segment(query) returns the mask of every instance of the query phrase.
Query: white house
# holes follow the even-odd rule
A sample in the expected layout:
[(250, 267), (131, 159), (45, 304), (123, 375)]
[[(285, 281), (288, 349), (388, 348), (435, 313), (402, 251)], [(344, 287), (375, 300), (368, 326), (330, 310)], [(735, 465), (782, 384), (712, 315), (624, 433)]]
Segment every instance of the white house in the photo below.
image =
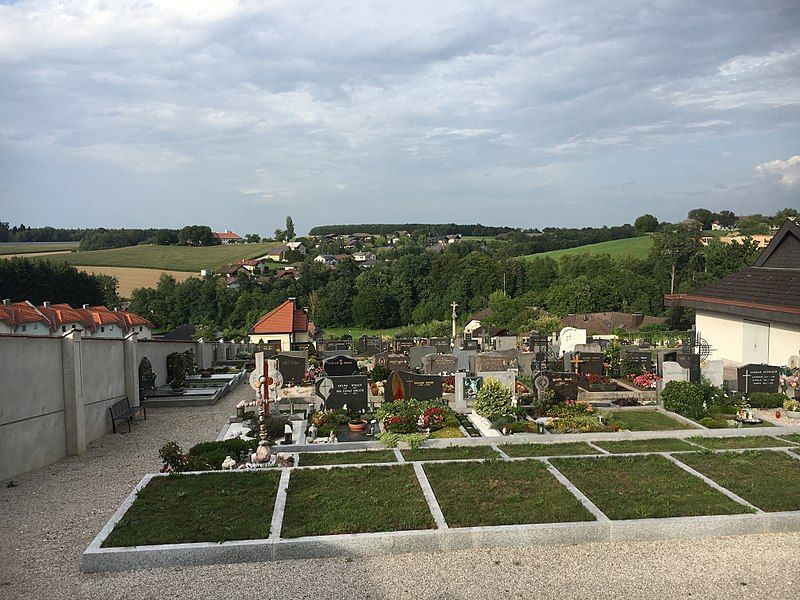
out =
[(329, 266), (334, 266), (338, 264), (338, 261), (334, 255), (326, 254), (321, 254), (314, 258), (314, 262), (320, 263)]
[(371, 252), (354, 252), (352, 255), (353, 259), (357, 262), (374, 261), (376, 260), (376, 255)]
[(711, 346), (710, 358), (721, 359), (730, 367), (753, 363), (786, 366), (791, 356), (800, 356), (800, 225), (791, 220), (787, 220), (762, 252), (753, 266), (733, 274), (719, 281), (688, 294), (665, 295), (665, 305), (692, 308), (696, 310), (696, 330)]
[(249, 341), (256, 344), (264, 344), (274, 342), (279, 342), (282, 350), (292, 350), (292, 343), (310, 342), (309, 332), (310, 325), (306, 309), (297, 308), (295, 298), (290, 298), (278, 307), (262, 316), (252, 328), (248, 331)]
[(472, 334), (481, 327), (481, 322), (492, 314), (491, 308), (485, 308), (480, 310), (472, 316), (464, 328), (464, 334)]

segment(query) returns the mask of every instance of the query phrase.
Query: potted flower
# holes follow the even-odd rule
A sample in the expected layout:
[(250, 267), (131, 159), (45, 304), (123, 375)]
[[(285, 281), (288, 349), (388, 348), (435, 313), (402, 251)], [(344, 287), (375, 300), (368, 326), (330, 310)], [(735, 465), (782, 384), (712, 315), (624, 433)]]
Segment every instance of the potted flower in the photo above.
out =
[(365, 430), (367, 423), (368, 422), (359, 417), (348, 420), (348, 426), (351, 431), (356, 432), (360, 432)]
[(800, 400), (796, 399), (786, 399), (783, 405), (786, 416), (791, 418), (800, 419)]

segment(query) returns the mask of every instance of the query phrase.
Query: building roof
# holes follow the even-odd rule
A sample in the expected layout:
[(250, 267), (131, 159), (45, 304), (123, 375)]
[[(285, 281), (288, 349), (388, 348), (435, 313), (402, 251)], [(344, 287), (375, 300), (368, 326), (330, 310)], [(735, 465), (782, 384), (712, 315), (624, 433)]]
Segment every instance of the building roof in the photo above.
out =
[(787, 219), (766, 248), (761, 253), (753, 266), (728, 276), (716, 282), (688, 294), (674, 294), (665, 296), (665, 304), (669, 306), (680, 306), (715, 311), (742, 317), (800, 323), (800, 237), (800, 225), (791, 220)]
[(221, 232), (212, 232), (212, 235), (216, 238), (222, 240), (236, 240), (243, 239), (239, 235), (233, 232), (226, 229), (225, 231)]
[(172, 340), (178, 340), (189, 341), (193, 340), (198, 328), (191, 324), (185, 324), (175, 328), (171, 331), (159, 336), (161, 339)]
[(285, 245), (280, 246), (275, 246), (268, 249), (265, 256), (278, 255), (291, 251), (291, 248)]
[(660, 317), (646, 316), (640, 313), (603, 312), (595, 313), (581, 313), (568, 315), (561, 320), (562, 327), (573, 327), (579, 329), (585, 329), (589, 335), (612, 335), (615, 328), (621, 328), (627, 331), (634, 331), (644, 325), (664, 323), (665, 319)]
[(27, 301), (0, 305), (0, 319), (12, 327), (26, 323), (43, 322), (52, 332), (67, 324), (79, 323), (92, 332), (99, 326), (118, 324), (124, 331), (139, 325), (154, 329), (153, 324), (139, 315), (125, 310), (111, 310), (103, 306), (90, 307), (86, 305), (80, 308), (74, 308), (65, 303), (48, 305), (44, 304), (37, 307)]
[(471, 316), (470, 321), (479, 321), (479, 322), (488, 317), (491, 316), (492, 312), (491, 308), (486, 307), (486, 308), (481, 309)]
[(242, 264), (231, 264), (220, 268), (218, 271), (220, 274), (227, 275), (231, 275), (236, 273), (244, 268)]
[(290, 299), (279, 306), (261, 317), (249, 331), (250, 334), (285, 334), (297, 332), (307, 332), (309, 328), (308, 316), (305, 310), (296, 307), (294, 299)]

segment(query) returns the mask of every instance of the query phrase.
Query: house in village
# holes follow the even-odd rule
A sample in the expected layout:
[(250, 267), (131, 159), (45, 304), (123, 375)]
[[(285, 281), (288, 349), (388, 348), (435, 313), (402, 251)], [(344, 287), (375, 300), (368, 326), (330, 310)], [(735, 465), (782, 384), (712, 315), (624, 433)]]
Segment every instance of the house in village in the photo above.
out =
[(307, 251), (305, 246), (302, 242), (298, 241), (290, 241), (285, 244), (290, 250), (298, 252), (303, 255), (305, 255)]
[(569, 327), (586, 330), (587, 334), (598, 339), (612, 339), (616, 337), (614, 333), (614, 329), (622, 329), (630, 332), (635, 331), (646, 325), (655, 325), (665, 323), (665, 318), (648, 316), (639, 313), (607, 312), (599, 312), (595, 313), (589, 313), (569, 314), (561, 320), (561, 328)]
[(326, 266), (332, 267), (337, 265), (338, 261), (334, 255), (326, 254), (321, 254), (314, 258), (314, 262), (320, 263)]
[(487, 307), (480, 310), (473, 315), (464, 327), (464, 333), (472, 335), (479, 329), (482, 327), (481, 322), (492, 314), (491, 309)]
[(268, 260), (276, 262), (287, 262), (286, 254), (292, 250), (288, 245), (281, 245), (270, 248), (262, 258)]
[(222, 244), (239, 243), (243, 242), (243, 238), (237, 234), (226, 229), (222, 232), (212, 232), (212, 236)]
[(131, 333), (136, 333), (139, 339), (151, 339), (154, 326), (146, 319), (128, 311), (117, 309), (111, 310), (106, 307), (84, 305), (80, 308), (74, 308), (67, 304), (52, 304), (46, 301), (39, 307), (28, 301), (20, 302), (11, 302), (5, 299), (0, 307), (0, 334), (57, 337), (77, 329), (82, 331), (83, 337), (120, 339)]
[(280, 343), (281, 350), (291, 350), (294, 343), (311, 342), (310, 330), (314, 327), (309, 322), (307, 309), (297, 307), (295, 298), (291, 298), (276, 308), (262, 316), (248, 332), (249, 342), (257, 344)]
[(783, 224), (752, 266), (688, 294), (673, 294), (665, 296), (666, 306), (691, 308), (696, 310), (695, 323), (697, 331), (710, 346), (710, 358), (721, 359), (728, 365), (756, 364), (787, 365), (791, 356), (800, 356), (800, 225), (789, 219)]
[(363, 251), (361, 252), (354, 252), (352, 255), (353, 259), (358, 263), (362, 263), (368, 261), (376, 261), (376, 256), (373, 252)]

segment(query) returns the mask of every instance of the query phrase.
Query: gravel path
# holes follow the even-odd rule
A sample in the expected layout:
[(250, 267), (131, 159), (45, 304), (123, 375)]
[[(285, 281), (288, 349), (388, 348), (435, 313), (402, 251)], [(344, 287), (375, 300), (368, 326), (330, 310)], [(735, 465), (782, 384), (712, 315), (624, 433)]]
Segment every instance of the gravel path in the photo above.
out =
[(197, 442), (213, 439), (238, 400), (253, 393), (244, 384), (214, 407), (151, 409), (148, 421), (135, 424), (132, 434), (107, 435), (91, 444), (86, 453), (15, 478), (19, 486), (0, 489), (0, 598), (201, 598), (262, 597), (272, 600), (314, 597), (349, 598), (480, 598), (501, 595), (518, 598), (687, 598), (797, 598), (800, 593), (800, 533), (679, 541), (620, 543), (466, 551), (366, 558), (292, 561), (258, 564), (223, 565), (84, 575), (79, 567), (81, 553), (144, 473), (159, 469), (158, 447), (172, 439), (186, 448)]

